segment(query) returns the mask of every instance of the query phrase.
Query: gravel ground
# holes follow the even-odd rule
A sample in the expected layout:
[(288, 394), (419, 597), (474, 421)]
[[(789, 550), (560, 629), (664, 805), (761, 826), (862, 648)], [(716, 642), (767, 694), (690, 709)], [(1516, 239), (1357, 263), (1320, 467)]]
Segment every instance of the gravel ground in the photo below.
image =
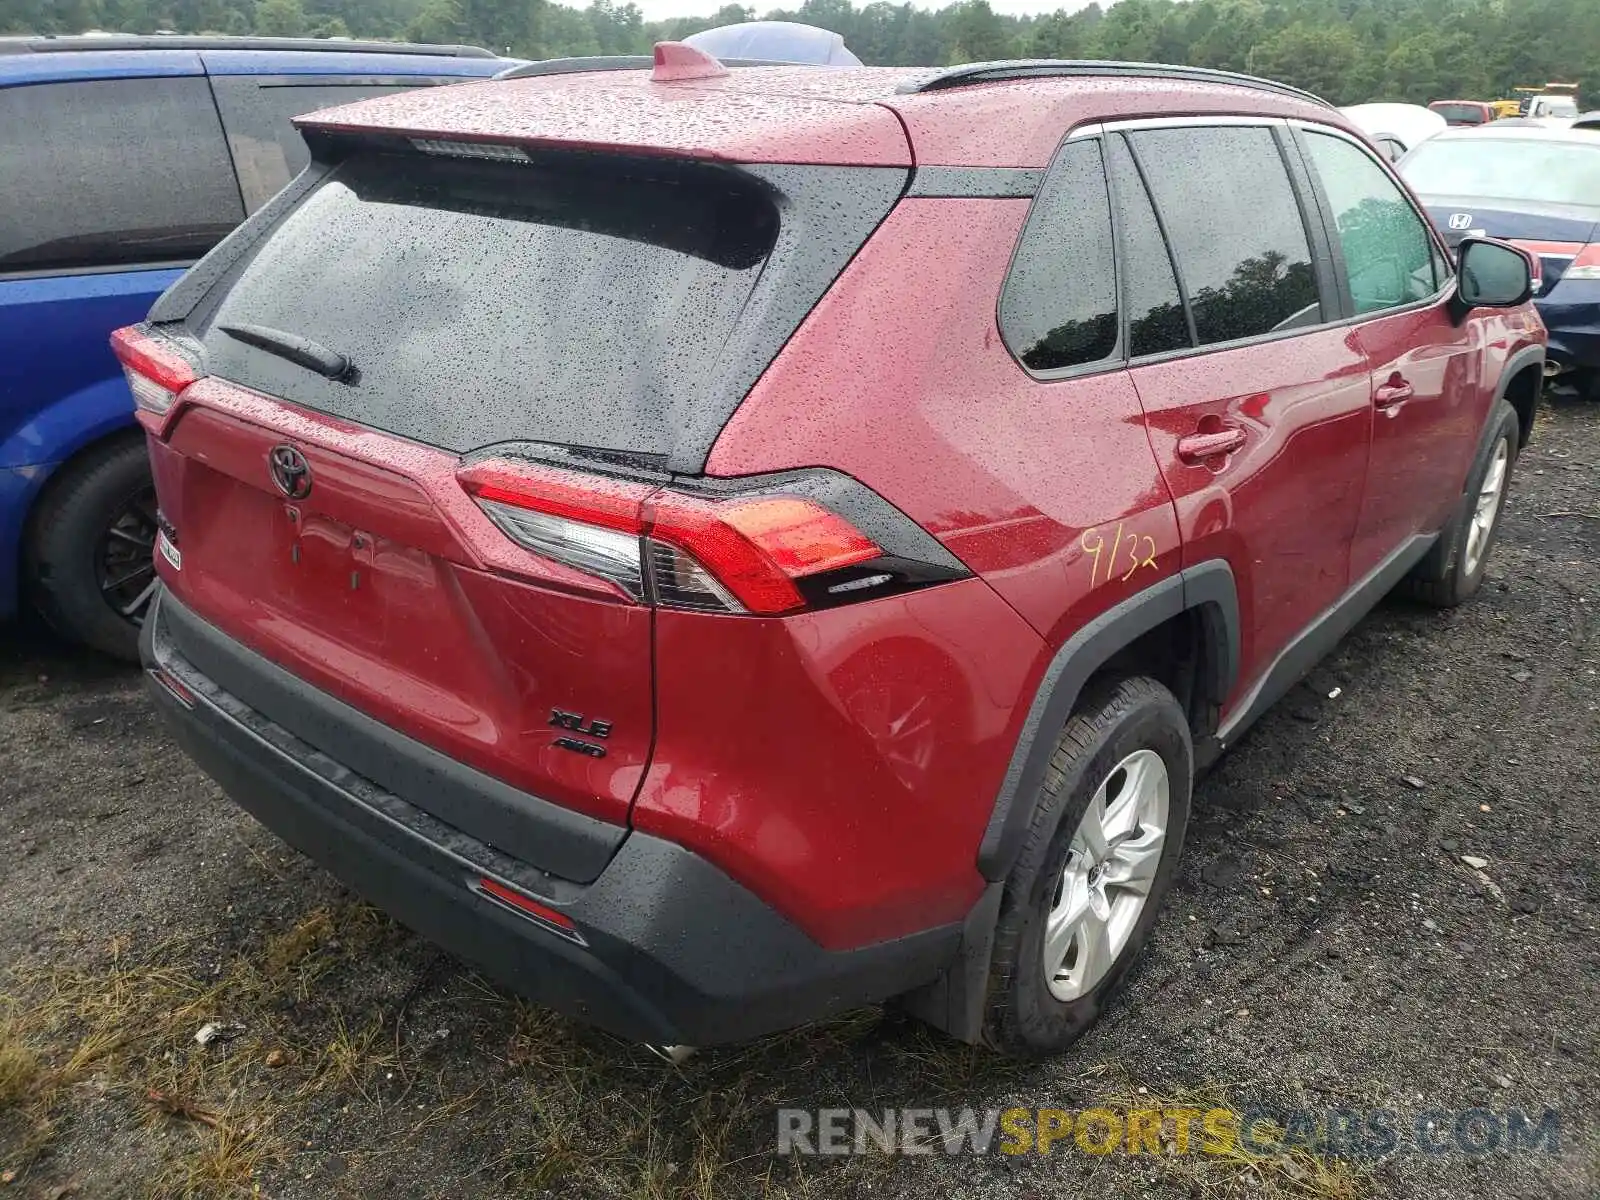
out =
[[(1599, 1196), (1600, 898), (1594, 848), (1600, 829), (1600, 613), (1600, 406), (1555, 402), (1519, 466), (1508, 521), (1483, 595), (1450, 615), (1386, 602), (1201, 784), (1181, 877), (1155, 941), (1103, 1023), (1065, 1059), (1041, 1065), (1002, 1064), (874, 1009), (744, 1048), (704, 1053), (681, 1067), (519, 1003), (364, 906), (238, 811), (174, 748), (145, 703), (137, 674), (57, 647), (34, 631), (0, 633), (0, 988), (0, 1197), (264, 1194), (272, 1197), (725, 1196), (1361, 1196), (1582, 1198)], [(1406, 1146), (1374, 1162), (1080, 1154), (780, 1159), (774, 1156), (775, 1107), (1084, 1106), (1197, 1100), (1284, 1115), (1291, 1107), (1396, 1109), (1403, 1132), (1425, 1110), (1559, 1111), (1559, 1151), (1424, 1154)], [(206, 1020), (243, 1024), (203, 1049), (193, 1035)]]

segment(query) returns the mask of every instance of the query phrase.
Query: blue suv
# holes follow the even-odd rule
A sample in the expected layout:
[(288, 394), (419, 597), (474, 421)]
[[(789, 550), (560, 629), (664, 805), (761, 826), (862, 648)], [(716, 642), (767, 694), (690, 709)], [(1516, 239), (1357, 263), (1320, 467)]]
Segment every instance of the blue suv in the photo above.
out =
[(62, 635), (135, 661), (137, 630), (156, 584), (151, 557), (158, 522), (144, 440), (134, 422), (132, 398), (107, 341), (112, 329), (141, 320), (155, 298), (197, 259), (283, 187), (308, 162), (308, 151), (290, 119), (297, 114), (403, 89), (494, 75), (509, 62), (481, 48), (305, 39), (86, 36), (0, 39), (0, 172), (6, 181), (0, 211), (0, 620), (29, 600)]

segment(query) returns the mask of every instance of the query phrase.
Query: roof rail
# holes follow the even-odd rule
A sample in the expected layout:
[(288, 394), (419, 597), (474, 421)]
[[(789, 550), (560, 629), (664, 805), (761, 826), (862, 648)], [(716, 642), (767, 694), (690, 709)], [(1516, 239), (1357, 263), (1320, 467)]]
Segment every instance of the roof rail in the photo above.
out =
[[(499, 80), (581, 73), (632, 70), (651, 70), (655, 65), (654, 55), (603, 55), (597, 56), (568, 57), (530, 62), (508, 68), (492, 77)], [(716, 60), (726, 67), (789, 67), (809, 65), (773, 60), (729, 58)]]
[(982, 83), (1039, 77), (1078, 77), (1082, 78), (1131, 77), (1228, 84), (1273, 92), (1329, 107), (1328, 102), (1309, 92), (1273, 81), (1234, 72), (1188, 66), (1097, 60), (1005, 60), (959, 65), (903, 82), (895, 91), (904, 94), (923, 93)]
[(330, 38), (288, 38), (214, 35), (210, 36), (92, 34), (83, 35), (0, 37), (0, 55), (81, 51), (188, 50), (316, 51), (440, 56), (491, 59), (500, 57), (486, 48), (467, 45), (441, 45)]

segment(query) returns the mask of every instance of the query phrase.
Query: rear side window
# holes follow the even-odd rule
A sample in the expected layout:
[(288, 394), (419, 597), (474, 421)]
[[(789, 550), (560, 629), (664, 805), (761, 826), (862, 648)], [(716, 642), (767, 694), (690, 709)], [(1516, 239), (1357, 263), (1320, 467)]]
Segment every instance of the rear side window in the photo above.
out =
[[(273, 395), (458, 453), (505, 441), (532, 441), (660, 456), (672, 447), (671, 411), (696, 404), (772, 250), (779, 218), (769, 192), (741, 172), (705, 165), (568, 156), (559, 163), (502, 164), (459, 158), (364, 153), (345, 161), (291, 211), (245, 265), (206, 322), (203, 337), (211, 372)], [(260, 333), (312, 340), (350, 363), (344, 381), (332, 380), (260, 347)], [(226, 331), (255, 326), (253, 346)]]
[(1209, 345), (1319, 324), (1323, 320), (1306, 229), (1275, 138), (1267, 127), (1158, 128), (1129, 135), (1161, 216), (1188, 296), (1200, 345)]
[(1308, 131), (1305, 138), (1306, 148), (1334, 215), (1356, 315), (1366, 314), (1427, 299), (1436, 291), (1439, 282), (1434, 277), (1434, 245), (1422, 218), (1384, 171), (1366, 153), (1350, 143), (1332, 136)]
[(311, 84), (265, 81), (245, 76), (223, 76), (213, 81), (228, 143), (239, 178), (239, 185), (248, 211), (255, 212), (309, 163), (309, 153), (302, 135), (292, 123), (292, 118), (323, 109), (404, 90), (414, 85), (345, 84), (323, 81)]
[(0, 162), (4, 167), (3, 197), (0, 201), (0, 271), (67, 270), (125, 265), (186, 262), (204, 254), (243, 218), (241, 202), (209, 87), (202, 77), (176, 77), (63, 82), (0, 89)]
[(999, 316), (1002, 335), (1011, 350), (1028, 369), (1044, 373), (1108, 359), (1116, 348), (1118, 327), (1110, 203), (1098, 140), (1069, 143), (1060, 153), (1033, 206), (1001, 298)]
[(1190, 348), (1193, 343), (1170, 255), (1144, 184), (1122, 139), (1112, 138), (1106, 149), (1116, 203), (1128, 325), (1129, 356), (1134, 358)]

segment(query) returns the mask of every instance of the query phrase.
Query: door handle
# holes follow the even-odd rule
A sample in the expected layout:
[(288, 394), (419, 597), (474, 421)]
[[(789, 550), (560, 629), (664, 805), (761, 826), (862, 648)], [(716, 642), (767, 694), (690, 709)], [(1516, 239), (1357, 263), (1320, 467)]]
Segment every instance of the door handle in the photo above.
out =
[(1393, 408), (1412, 398), (1415, 393), (1414, 387), (1396, 373), (1387, 383), (1376, 387), (1374, 394), (1374, 401), (1377, 408), (1384, 409)]
[(1179, 459), (1189, 464), (1198, 464), (1208, 459), (1234, 452), (1243, 446), (1246, 440), (1246, 432), (1238, 428), (1227, 428), (1213, 432), (1191, 434), (1178, 440), (1176, 450)]

